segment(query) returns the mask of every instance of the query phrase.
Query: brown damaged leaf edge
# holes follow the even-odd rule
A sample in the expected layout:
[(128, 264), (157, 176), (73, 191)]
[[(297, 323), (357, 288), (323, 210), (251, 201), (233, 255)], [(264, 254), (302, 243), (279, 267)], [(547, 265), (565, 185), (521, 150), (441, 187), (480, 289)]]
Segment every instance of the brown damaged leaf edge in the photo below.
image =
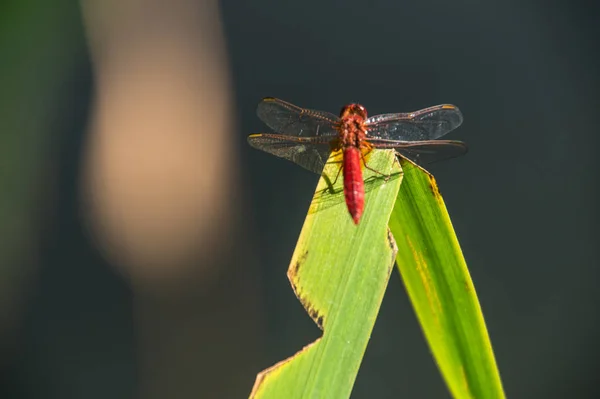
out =
[(389, 248), (392, 250), (392, 256), (391, 260), (389, 264), (389, 274), (391, 274), (392, 270), (393, 269), (395, 265), (398, 248), (394, 238), (391, 230), (388, 227), (387, 232), (387, 240)]
[(430, 186), (430, 188), (434, 196), (438, 202), (441, 200), (441, 194), (439, 190), (439, 188), (435, 179), (432, 174), (427, 173), (428, 175)]
[(299, 258), (289, 269), (287, 275), (293, 290), (296, 296), (302, 304), (306, 310), (309, 315), (321, 330), (323, 330), (324, 315), (319, 312), (305, 297), (301, 295), (297, 288), (298, 281), (299, 277), (299, 271), (303, 264), (305, 263), (308, 256), (308, 251), (305, 251)]
[(289, 268), (288, 274), (288, 278), (292, 284), (293, 287), (294, 285), (293, 281), (297, 280), (298, 278), (298, 271), (303, 263), (305, 262), (308, 256), (309, 251), (308, 250), (303, 253), (295, 263)]
[(463, 282), (465, 290), (465, 292), (470, 293), (473, 291), (472, 286), (468, 281), (464, 280)]

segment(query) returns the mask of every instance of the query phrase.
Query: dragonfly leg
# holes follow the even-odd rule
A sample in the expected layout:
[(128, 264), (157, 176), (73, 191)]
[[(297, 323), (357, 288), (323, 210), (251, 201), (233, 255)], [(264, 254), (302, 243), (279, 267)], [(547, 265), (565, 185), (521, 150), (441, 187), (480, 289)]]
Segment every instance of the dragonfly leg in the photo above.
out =
[(342, 169), (342, 167), (340, 167), (339, 166), (338, 171), (334, 180), (332, 183), (332, 185), (336, 185), (335, 184), (341, 173)]
[(365, 155), (363, 152), (361, 152), (361, 158), (366, 169), (367, 169), (380, 175), (384, 177), (386, 182), (391, 178), (392, 174), (385, 174), (372, 168), (368, 166), (366, 161), (365, 156), (366, 155), (368, 155), (372, 149), (373, 148), (369, 148)]

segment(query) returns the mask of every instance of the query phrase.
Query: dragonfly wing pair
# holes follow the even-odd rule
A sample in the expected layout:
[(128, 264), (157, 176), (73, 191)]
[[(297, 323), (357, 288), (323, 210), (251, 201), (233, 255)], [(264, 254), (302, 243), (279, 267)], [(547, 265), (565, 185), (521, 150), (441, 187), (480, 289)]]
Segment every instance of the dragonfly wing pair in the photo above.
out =
[(253, 134), (248, 137), (248, 141), (250, 145), (256, 148), (267, 152), (278, 157), (289, 160), (315, 173), (321, 174), (332, 149), (331, 145), (331, 141), (336, 139), (329, 139), (322, 141), (317, 141), (313, 139), (300, 137), (289, 136), (285, 136), (274, 134)]
[(428, 165), (440, 161), (457, 157), (465, 154), (468, 149), (465, 143), (460, 141), (446, 140), (402, 142), (395, 140), (388, 141), (380, 139), (373, 139), (368, 141), (376, 148), (385, 149), (394, 149), (400, 155), (410, 160), (419, 165)]
[[(248, 141), (254, 147), (279, 157), (287, 159), (320, 175), (331, 150), (338, 147), (340, 118), (330, 113), (301, 108), (275, 98), (265, 98), (259, 104), (257, 112), (261, 120), (278, 134), (256, 134), (249, 136)], [(466, 144), (460, 141), (436, 140), (462, 124), (462, 115), (458, 108), (452, 105), (439, 105), (410, 113), (403, 113), (376, 115), (366, 120), (367, 141), (372, 147), (394, 149), (401, 155), (421, 165), (459, 156), (467, 151)]]
[(321, 174), (327, 160), (338, 139), (338, 132), (337, 127), (340, 121), (339, 117), (331, 113), (301, 108), (281, 100), (273, 98), (265, 98), (259, 103), (257, 111), (259, 118), (278, 134), (253, 134), (248, 137), (249, 145), (279, 157), (287, 159), (317, 174)]
[(463, 119), (462, 114), (456, 106), (445, 104), (431, 107), (409, 113), (382, 114), (368, 118), (366, 122), (369, 138), (408, 141), (425, 141), (438, 139), (462, 124)]

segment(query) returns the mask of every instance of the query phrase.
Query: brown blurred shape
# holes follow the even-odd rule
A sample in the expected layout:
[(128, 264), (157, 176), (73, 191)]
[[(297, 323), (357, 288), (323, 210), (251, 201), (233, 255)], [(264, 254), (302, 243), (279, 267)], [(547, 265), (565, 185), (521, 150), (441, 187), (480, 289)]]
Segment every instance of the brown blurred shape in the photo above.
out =
[(97, 91), (88, 150), (86, 185), (94, 232), (101, 246), (116, 264), (127, 267), (137, 278), (158, 282), (171, 278), (184, 281), (192, 268), (202, 268), (194, 272), (213, 273), (209, 262), (197, 262), (205, 253), (214, 251), (228, 235), (235, 204), (231, 202), (237, 157), (232, 148), (232, 120), (231, 91), (218, 11), (214, 2), (193, 3), (184, 1), (168, 2), (112, 2), (86, 1), (83, 6), (94, 65)]
[(217, 1), (122, 1), (84, 0), (83, 5), (84, 20), (91, 49), (97, 89), (87, 148), (86, 170), (84, 174), (85, 208), (92, 233), (109, 260), (124, 269), (131, 277), (136, 297), (135, 319), (139, 342), (141, 396), (161, 398), (231, 397), (250, 390), (257, 368), (250, 364), (256, 359), (256, 285), (234, 267), (243, 258), (235, 234), (239, 234), (237, 191), (237, 157), (232, 140), (234, 129), (231, 86)]

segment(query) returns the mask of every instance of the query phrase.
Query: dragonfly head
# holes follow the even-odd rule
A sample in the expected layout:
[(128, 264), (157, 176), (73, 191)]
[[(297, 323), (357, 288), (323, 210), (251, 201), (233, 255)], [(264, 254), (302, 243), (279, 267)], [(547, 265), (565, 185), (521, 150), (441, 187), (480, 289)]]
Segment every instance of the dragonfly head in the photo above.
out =
[(339, 116), (343, 119), (351, 117), (356, 117), (360, 118), (364, 122), (367, 118), (367, 112), (364, 106), (357, 104), (350, 104), (343, 107)]

